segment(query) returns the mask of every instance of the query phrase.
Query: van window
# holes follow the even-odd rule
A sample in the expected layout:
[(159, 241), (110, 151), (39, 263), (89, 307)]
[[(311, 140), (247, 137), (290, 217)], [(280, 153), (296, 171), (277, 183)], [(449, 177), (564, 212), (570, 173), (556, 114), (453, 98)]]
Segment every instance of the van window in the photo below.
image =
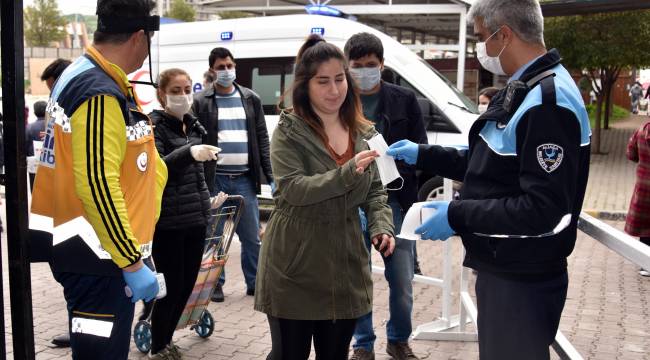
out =
[(451, 133), (461, 133), (461, 132), (438, 106), (425, 97), (421, 92), (406, 80), (402, 78), (399, 74), (389, 67), (385, 67), (382, 73), (382, 79), (412, 90), (415, 94), (422, 113), (424, 124), (427, 131)]
[[(294, 58), (259, 58), (257, 59), (241, 59), (237, 60), (237, 72), (238, 82), (242, 85), (250, 88), (260, 96), (265, 115), (278, 115), (277, 107), (282, 95), (289, 87), (293, 80), (293, 72)], [(290, 106), (285, 99), (284, 107)]]

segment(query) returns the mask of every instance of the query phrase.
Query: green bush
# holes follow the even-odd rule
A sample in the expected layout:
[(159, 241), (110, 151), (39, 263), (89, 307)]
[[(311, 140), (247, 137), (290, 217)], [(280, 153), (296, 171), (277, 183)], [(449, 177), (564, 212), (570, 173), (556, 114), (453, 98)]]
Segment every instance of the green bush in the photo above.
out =
[[(616, 105), (612, 105), (614, 106), (613, 112), (611, 117), (610, 115), (610, 125), (620, 120), (629, 116), (630, 114), (629, 110)], [(593, 129), (595, 125), (596, 104), (587, 104), (586, 107), (589, 117), (590, 121), (590, 125)], [(601, 116), (601, 126), (605, 125), (604, 124), (604, 113)], [(604, 111), (604, 105), (602, 110)]]

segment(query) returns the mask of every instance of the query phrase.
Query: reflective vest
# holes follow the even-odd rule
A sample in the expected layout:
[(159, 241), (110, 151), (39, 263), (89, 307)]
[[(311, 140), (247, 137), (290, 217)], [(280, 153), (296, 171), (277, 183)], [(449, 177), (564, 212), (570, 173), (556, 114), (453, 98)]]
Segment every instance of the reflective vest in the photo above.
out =
[(119, 269), (134, 263), (150, 254), (150, 245), (159, 213), (162, 194), (167, 178), (167, 169), (157, 152), (150, 120), (142, 111), (125, 74), (119, 67), (106, 61), (96, 49), (89, 47), (85, 55), (79, 58), (67, 68), (55, 84), (47, 108), (50, 119), (48, 123), (32, 197), (30, 229), (52, 233), (51, 264), (54, 271), (99, 274), (120, 274)]

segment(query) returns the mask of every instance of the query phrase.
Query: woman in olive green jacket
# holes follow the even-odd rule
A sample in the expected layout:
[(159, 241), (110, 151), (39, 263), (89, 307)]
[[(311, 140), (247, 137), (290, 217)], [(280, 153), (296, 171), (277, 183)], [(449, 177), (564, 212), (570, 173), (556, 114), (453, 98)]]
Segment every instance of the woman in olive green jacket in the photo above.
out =
[(268, 315), (273, 345), (270, 359), (308, 359), (313, 338), (317, 359), (347, 359), (349, 345), (357, 318), (370, 312), (372, 307), (372, 283), (369, 264), (369, 254), (362, 237), (358, 208), (362, 208), (368, 215), (370, 232), (375, 246), (386, 256), (390, 255), (394, 247), (392, 215), (374, 160), (376, 152), (368, 150), (366, 140), (377, 134), (371, 123), (363, 118), (357, 94), (347, 68), (347, 64), (341, 50), (313, 34), (301, 48), (296, 61), (295, 79), (292, 90), (293, 111), (282, 113), (271, 142), (271, 161), (277, 189), (274, 194), (275, 209), (268, 223), (260, 254), (254, 308)]

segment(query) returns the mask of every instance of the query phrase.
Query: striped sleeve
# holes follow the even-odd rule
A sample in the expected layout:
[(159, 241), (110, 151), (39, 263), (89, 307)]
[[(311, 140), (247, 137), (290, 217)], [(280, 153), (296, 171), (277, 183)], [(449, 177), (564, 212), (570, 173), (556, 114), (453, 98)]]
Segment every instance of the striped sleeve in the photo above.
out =
[(107, 95), (99, 95), (84, 102), (74, 113), (71, 118), (72, 136), (72, 154), (76, 193), (83, 204), (88, 220), (93, 227), (104, 249), (109, 252), (114, 262), (121, 268), (134, 264), (141, 258), (138, 243), (131, 229), (123, 193), (119, 181), (121, 165), (126, 152), (126, 126), (119, 103), (115, 98)]

